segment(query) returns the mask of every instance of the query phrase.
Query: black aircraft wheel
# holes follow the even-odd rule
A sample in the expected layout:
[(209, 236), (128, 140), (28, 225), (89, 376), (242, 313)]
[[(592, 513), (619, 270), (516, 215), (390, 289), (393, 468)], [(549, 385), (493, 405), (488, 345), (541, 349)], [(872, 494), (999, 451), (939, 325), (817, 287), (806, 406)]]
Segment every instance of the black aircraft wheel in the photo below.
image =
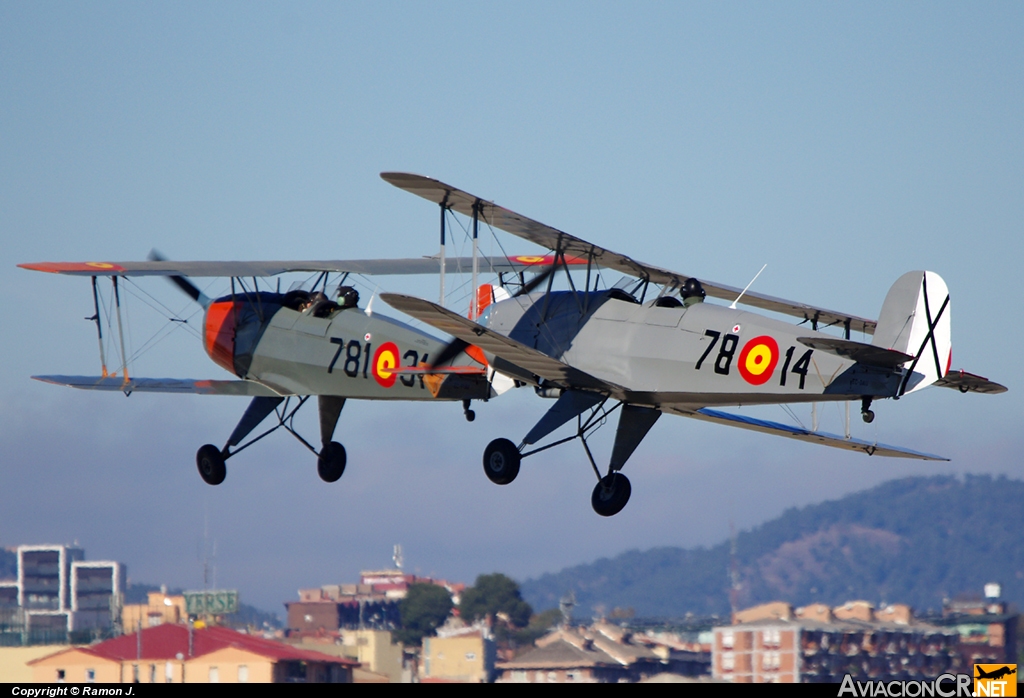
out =
[(495, 484), (503, 485), (511, 483), (518, 475), (521, 459), (521, 454), (513, 442), (503, 437), (492, 441), (485, 450), (483, 458), (484, 471), (488, 478)]
[(875, 413), (871, 410), (867, 410), (862, 413), (862, 418), (865, 423), (872, 423), (875, 417)]
[(609, 517), (615, 515), (625, 507), (631, 495), (631, 486), (628, 478), (620, 473), (614, 472), (601, 479), (594, 489), (592, 496), (592, 506), (596, 513), (602, 516)]
[(208, 444), (203, 446), (198, 450), (196, 459), (198, 470), (202, 478), (207, 484), (214, 485), (218, 485), (222, 483), (226, 476), (226, 468), (224, 456), (216, 446)]
[(475, 411), (471, 410), (467, 410), (465, 413), (465, 418), (468, 422), (472, 422), (475, 420), (476, 414), (475, 416)]
[(332, 441), (323, 448), (318, 458), (318, 473), (321, 479), (327, 482), (335, 482), (343, 475), (347, 461), (347, 454), (342, 444)]

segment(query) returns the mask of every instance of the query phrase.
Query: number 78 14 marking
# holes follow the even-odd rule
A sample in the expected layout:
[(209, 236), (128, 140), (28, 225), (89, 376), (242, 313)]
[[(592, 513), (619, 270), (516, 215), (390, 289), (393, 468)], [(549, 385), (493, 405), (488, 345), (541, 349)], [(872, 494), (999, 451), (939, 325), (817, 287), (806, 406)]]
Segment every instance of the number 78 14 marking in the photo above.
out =
[[(718, 345), (719, 351), (713, 362), (714, 372), (720, 375), (729, 375), (740, 337), (734, 333), (727, 333), (723, 336), (719, 331), (706, 329), (703, 336), (711, 338), (710, 342), (694, 366), (695, 370), (701, 370), (705, 361)], [(769, 362), (767, 370), (769, 375), (764, 379), (759, 379), (764, 370), (760, 372), (740, 369), (740, 373), (746, 381), (756, 385), (762, 384), (770, 380), (777, 358), (771, 355), (778, 350), (774, 339), (766, 335), (749, 340), (743, 348), (740, 359), (758, 362), (764, 360)], [(790, 345), (785, 354), (785, 360), (779, 376), (779, 385), (785, 387), (788, 373), (799, 375), (799, 390), (804, 389), (813, 349), (807, 349), (794, 364), (793, 359), (797, 347)]]

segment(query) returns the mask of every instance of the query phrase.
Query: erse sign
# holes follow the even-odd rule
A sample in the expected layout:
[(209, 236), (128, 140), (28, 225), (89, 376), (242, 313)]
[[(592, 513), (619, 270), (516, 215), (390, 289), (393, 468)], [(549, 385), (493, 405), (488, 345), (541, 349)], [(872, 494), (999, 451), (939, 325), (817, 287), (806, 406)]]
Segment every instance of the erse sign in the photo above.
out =
[(209, 590), (207, 591), (187, 591), (183, 593), (186, 603), (186, 610), (189, 615), (222, 615), (238, 612), (238, 590)]

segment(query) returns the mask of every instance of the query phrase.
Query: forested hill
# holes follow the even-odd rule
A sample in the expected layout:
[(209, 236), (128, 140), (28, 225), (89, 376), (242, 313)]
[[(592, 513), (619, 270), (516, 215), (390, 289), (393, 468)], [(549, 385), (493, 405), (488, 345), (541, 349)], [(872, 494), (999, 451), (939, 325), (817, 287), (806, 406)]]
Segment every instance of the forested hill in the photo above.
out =
[[(969, 476), (962, 480), (952, 477), (909, 478), (894, 481), (833, 501), (786, 511), (778, 518), (736, 536), (736, 562), (741, 581), (739, 607), (780, 599), (798, 606), (817, 601), (834, 604), (862, 598), (873, 602), (908, 603), (920, 612), (941, 607), (942, 600), (964, 594), (980, 595), (986, 581), (1000, 582), (1005, 600), (1024, 606), (1024, 482), (1003, 477)], [(522, 585), (523, 596), (537, 610), (554, 607), (569, 590), (575, 591), (578, 617), (589, 617), (597, 607), (631, 609), (639, 616), (681, 617), (689, 611), (697, 615), (724, 614), (729, 611), (729, 540), (711, 548), (686, 549), (670, 547), (628, 552), (529, 580)]]

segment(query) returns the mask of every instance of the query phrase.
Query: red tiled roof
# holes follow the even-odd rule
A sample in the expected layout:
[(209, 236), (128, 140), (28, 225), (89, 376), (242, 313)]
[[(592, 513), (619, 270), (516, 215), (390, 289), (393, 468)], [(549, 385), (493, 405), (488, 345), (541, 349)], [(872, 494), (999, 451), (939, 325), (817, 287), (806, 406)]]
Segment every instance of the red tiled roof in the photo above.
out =
[[(292, 646), (222, 627), (207, 627), (193, 631), (193, 646), (192, 657), (201, 656), (228, 647), (233, 647), (244, 650), (278, 661), (301, 661), (340, 664), (351, 666), (359, 666), (358, 662)], [(188, 659), (188, 627), (181, 624), (163, 624), (142, 630), (141, 647), (141, 656), (139, 652), (139, 639), (137, 633), (125, 635), (82, 649), (97, 656), (118, 661), (130, 660), (138, 658), (145, 660), (173, 660), (179, 653)]]

